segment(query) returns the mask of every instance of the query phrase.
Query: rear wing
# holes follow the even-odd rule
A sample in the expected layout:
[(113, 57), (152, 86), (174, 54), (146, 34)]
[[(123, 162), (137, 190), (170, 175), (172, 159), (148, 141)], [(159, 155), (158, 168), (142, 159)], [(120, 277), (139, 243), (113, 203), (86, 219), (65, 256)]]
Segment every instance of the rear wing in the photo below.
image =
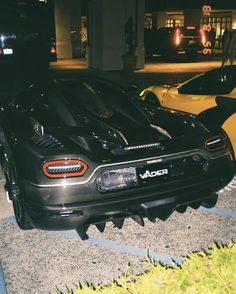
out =
[(214, 129), (222, 127), (222, 126), (227, 119), (232, 115), (236, 113), (236, 98), (232, 98), (223, 96), (217, 96), (216, 98), (216, 102), (217, 106), (214, 107), (206, 110), (198, 114), (197, 118), (206, 126)]

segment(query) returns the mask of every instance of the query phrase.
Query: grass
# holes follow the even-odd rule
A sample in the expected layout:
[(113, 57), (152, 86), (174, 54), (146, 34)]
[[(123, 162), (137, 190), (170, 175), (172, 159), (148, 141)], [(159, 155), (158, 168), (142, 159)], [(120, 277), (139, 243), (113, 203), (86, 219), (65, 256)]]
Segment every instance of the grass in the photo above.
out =
[[(107, 286), (101, 286), (79, 285), (75, 290), (70, 290), (65, 294), (128, 294), (126, 293), (135, 294), (192, 294), (232, 294), (236, 293), (236, 244), (232, 242), (232, 243), (226, 246), (219, 246), (216, 244), (206, 252), (200, 252), (194, 253), (185, 258), (181, 267), (176, 265), (169, 267), (154, 263), (148, 260), (151, 269), (139, 276), (134, 276), (128, 271), (126, 272), (115, 281)], [(56, 293), (64, 293), (60, 291)]]

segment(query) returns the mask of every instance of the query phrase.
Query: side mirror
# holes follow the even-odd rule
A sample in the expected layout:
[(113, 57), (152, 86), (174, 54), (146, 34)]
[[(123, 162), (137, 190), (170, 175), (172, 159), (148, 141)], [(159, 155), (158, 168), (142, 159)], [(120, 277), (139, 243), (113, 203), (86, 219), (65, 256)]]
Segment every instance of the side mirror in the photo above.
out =
[(217, 106), (228, 107), (236, 112), (236, 98), (232, 98), (223, 96), (217, 96), (216, 99), (216, 104), (219, 105)]
[(228, 118), (232, 115), (236, 113), (236, 99), (222, 96), (217, 96), (216, 98), (216, 102), (217, 106), (208, 109), (198, 114), (197, 117), (203, 124), (213, 129), (221, 127)]

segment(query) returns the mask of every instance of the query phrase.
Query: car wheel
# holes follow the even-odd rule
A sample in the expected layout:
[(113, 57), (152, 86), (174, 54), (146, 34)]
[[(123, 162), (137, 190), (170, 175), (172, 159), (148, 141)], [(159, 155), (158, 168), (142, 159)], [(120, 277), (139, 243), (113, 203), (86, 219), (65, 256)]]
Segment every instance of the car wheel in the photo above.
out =
[(28, 230), (32, 229), (32, 227), (28, 213), (27, 213), (23, 199), (23, 195), (22, 191), (17, 183), (16, 179), (16, 175), (14, 166), (13, 166), (10, 171), (10, 179), (8, 182), (8, 191), (9, 195), (11, 200), (12, 198), (14, 212), (17, 224), (23, 230)]
[(147, 92), (145, 96), (145, 100), (144, 98), (145, 102), (146, 102), (151, 105), (156, 107), (160, 107), (161, 106), (160, 102), (158, 98), (155, 94), (151, 92)]

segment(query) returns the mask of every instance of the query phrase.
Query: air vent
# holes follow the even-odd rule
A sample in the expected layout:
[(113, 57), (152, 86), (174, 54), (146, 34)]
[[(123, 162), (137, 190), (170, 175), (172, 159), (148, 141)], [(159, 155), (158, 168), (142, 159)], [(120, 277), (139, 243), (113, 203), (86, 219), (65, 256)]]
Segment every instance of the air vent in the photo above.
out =
[(54, 136), (47, 134), (44, 135), (40, 137), (35, 136), (33, 138), (32, 136), (32, 141), (38, 146), (44, 148), (62, 148), (64, 147), (62, 143), (57, 139)]

